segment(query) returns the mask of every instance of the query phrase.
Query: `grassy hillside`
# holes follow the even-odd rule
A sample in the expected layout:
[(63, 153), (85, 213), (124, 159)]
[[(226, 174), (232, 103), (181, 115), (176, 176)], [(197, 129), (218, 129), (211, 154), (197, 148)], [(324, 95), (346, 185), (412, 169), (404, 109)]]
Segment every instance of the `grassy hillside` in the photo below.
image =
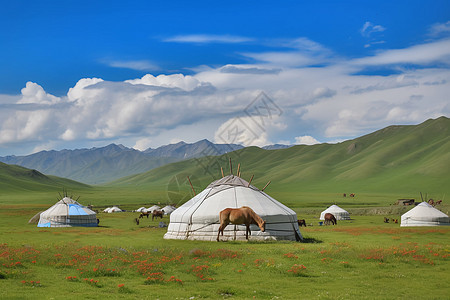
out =
[(143, 188), (153, 190), (160, 190), (165, 187), (170, 190), (171, 184), (176, 180), (180, 191), (189, 192), (190, 188), (184, 179), (189, 175), (198, 192), (213, 180), (221, 177), (220, 166), (229, 174), (228, 158), (232, 158), (235, 174), (238, 162), (242, 165), (242, 177), (248, 180), (254, 174), (253, 184), (261, 188), (270, 180), (272, 181), (269, 190), (277, 194), (287, 193), (291, 195), (313, 193), (331, 193), (335, 194), (350, 193), (391, 193), (407, 197), (418, 196), (421, 191), (440, 197), (450, 193), (450, 167), (450, 119), (442, 117), (417, 125), (407, 126), (391, 126), (356, 139), (337, 144), (321, 144), (309, 146), (301, 145), (285, 149), (267, 151), (253, 146), (220, 156), (196, 159), (170, 164), (145, 173), (127, 177), (109, 184), (109, 186)]
[(69, 189), (87, 189), (89, 186), (78, 182), (54, 176), (47, 176), (35, 170), (28, 169), (18, 166), (5, 164), (0, 162), (0, 191), (3, 193), (16, 193), (25, 192), (62, 191), (62, 188)]

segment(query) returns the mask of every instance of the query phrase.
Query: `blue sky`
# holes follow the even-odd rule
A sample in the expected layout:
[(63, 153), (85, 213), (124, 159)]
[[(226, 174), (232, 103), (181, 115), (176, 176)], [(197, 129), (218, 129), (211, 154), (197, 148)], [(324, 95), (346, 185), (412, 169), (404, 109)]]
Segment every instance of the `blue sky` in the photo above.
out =
[[(190, 142), (205, 138), (218, 142), (238, 142), (249, 145), (337, 142), (362, 135), (392, 124), (417, 124), (427, 119), (449, 114), (450, 75), (450, 1), (257, 1), (216, 3), (209, 1), (38, 1), (12, 1), (1, 4), (0, 17), (0, 155), (22, 155), (42, 150), (101, 146), (110, 143), (122, 143), (127, 146), (143, 149), (182, 140)], [(247, 111), (262, 92), (278, 106), (278, 114), (258, 116), (262, 123)], [(225, 138), (224, 132), (240, 123), (239, 136)]]

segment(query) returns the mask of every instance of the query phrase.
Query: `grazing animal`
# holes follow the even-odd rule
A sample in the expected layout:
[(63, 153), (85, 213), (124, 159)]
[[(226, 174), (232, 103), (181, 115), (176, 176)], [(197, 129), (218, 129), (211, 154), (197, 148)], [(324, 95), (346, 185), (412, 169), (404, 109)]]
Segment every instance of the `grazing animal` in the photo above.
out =
[(348, 196), (353, 197), (355, 197), (355, 195), (356, 194), (352, 193)]
[(245, 224), (246, 228), (246, 239), (248, 240), (249, 232), (251, 236), (250, 225), (255, 223), (260, 229), (263, 233), (265, 230), (265, 221), (258, 215), (249, 207), (244, 206), (240, 208), (227, 208), (223, 210), (219, 213), (219, 217), (220, 225), (217, 237), (217, 241), (219, 241), (219, 236), (221, 233), (223, 237), (223, 232), (225, 228), (229, 223), (238, 225)]
[(385, 217), (384, 218), (384, 223), (389, 223), (389, 218)]
[(305, 219), (301, 219), (303, 220), (297, 220), (299, 228), (300, 227), (302, 226), (306, 227), (306, 223)]
[(145, 216), (148, 218), (151, 213), (150, 211), (145, 211), (147, 212), (141, 212), (139, 216), (139, 219), (144, 217)]
[(343, 193), (343, 197), (346, 197), (346, 193)]
[(429, 199), (428, 202), (430, 205), (435, 206), (435, 203), (433, 199)]
[(324, 216), (324, 221), (325, 219), (324, 223), (325, 225), (329, 225), (331, 223), (332, 225), (336, 225), (337, 223), (337, 221), (334, 215), (330, 213), (326, 213)]
[(156, 218), (160, 217), (162, 219), (164, 214), (164, 210), (158, 211), (160, 210), (154, 210), (152, 213), (152, 219), (153, 221), (155, 217)]
[(138, 218), (135, 218), (135, 221), (137, 225), (139, 225), (139, 221), (140, 222)]
[(442, 202), (442, 200), (437, 200), (435, 203), (435, 205), (441, 204)]
[(398, 219), (395, 219), (394, 222), (396, 224), (398, 224)]

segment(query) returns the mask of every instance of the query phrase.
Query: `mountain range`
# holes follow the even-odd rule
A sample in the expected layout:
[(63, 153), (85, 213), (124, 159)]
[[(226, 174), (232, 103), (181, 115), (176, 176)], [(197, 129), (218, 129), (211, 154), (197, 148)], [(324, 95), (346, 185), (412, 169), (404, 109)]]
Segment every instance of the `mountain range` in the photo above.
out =
[(100, 184), (133, 174), (141, 173), (166, 164), (172, 162), (205, 156), (218, 155), (243, 148), (243, 146), (234, 144), (215, 144), (205, 139), (191, 144), (183, 142), (167, 145), (154, 149), (150, 148), (144, 151), (140, 151), (120, 145), (113, 144), (103, 147), (87, 149), (64, 150), (58, 151), (43, 151), (33, 154), (25, 156), (13, 156), (0, 157), (0, 162), (8, 164), (18, 165), (23, 167), (36, 170), (42, 173), (70, 179), (89, 184)]

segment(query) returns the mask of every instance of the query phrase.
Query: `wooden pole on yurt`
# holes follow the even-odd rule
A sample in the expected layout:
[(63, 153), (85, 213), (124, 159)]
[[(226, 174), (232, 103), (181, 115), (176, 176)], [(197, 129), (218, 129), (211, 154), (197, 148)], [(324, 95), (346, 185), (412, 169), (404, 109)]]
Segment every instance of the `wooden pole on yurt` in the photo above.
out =
[(221, 166), (221, 169), (222, 179), (224, 176), (223, 168)]
[(229, 158), (230, 170), (230, 175), (232, 175), (232, 163), (231, 158)]
[(240, 163), (238, 165), (237, 174), (238, 178), (240, 175)]
[(254, 176), (255, 175), (252, 175), (250, 180), (248, 184), (248, 188), (249, 187)]
[(271, 182), (270, 180), (264, 187), (261, 191), (265, 191), (264, 190)]
[(190, 180), (189, 176), (187, 176), (189, 182), (194, 194), (195, 197), (196, 195), (196, 193)]

